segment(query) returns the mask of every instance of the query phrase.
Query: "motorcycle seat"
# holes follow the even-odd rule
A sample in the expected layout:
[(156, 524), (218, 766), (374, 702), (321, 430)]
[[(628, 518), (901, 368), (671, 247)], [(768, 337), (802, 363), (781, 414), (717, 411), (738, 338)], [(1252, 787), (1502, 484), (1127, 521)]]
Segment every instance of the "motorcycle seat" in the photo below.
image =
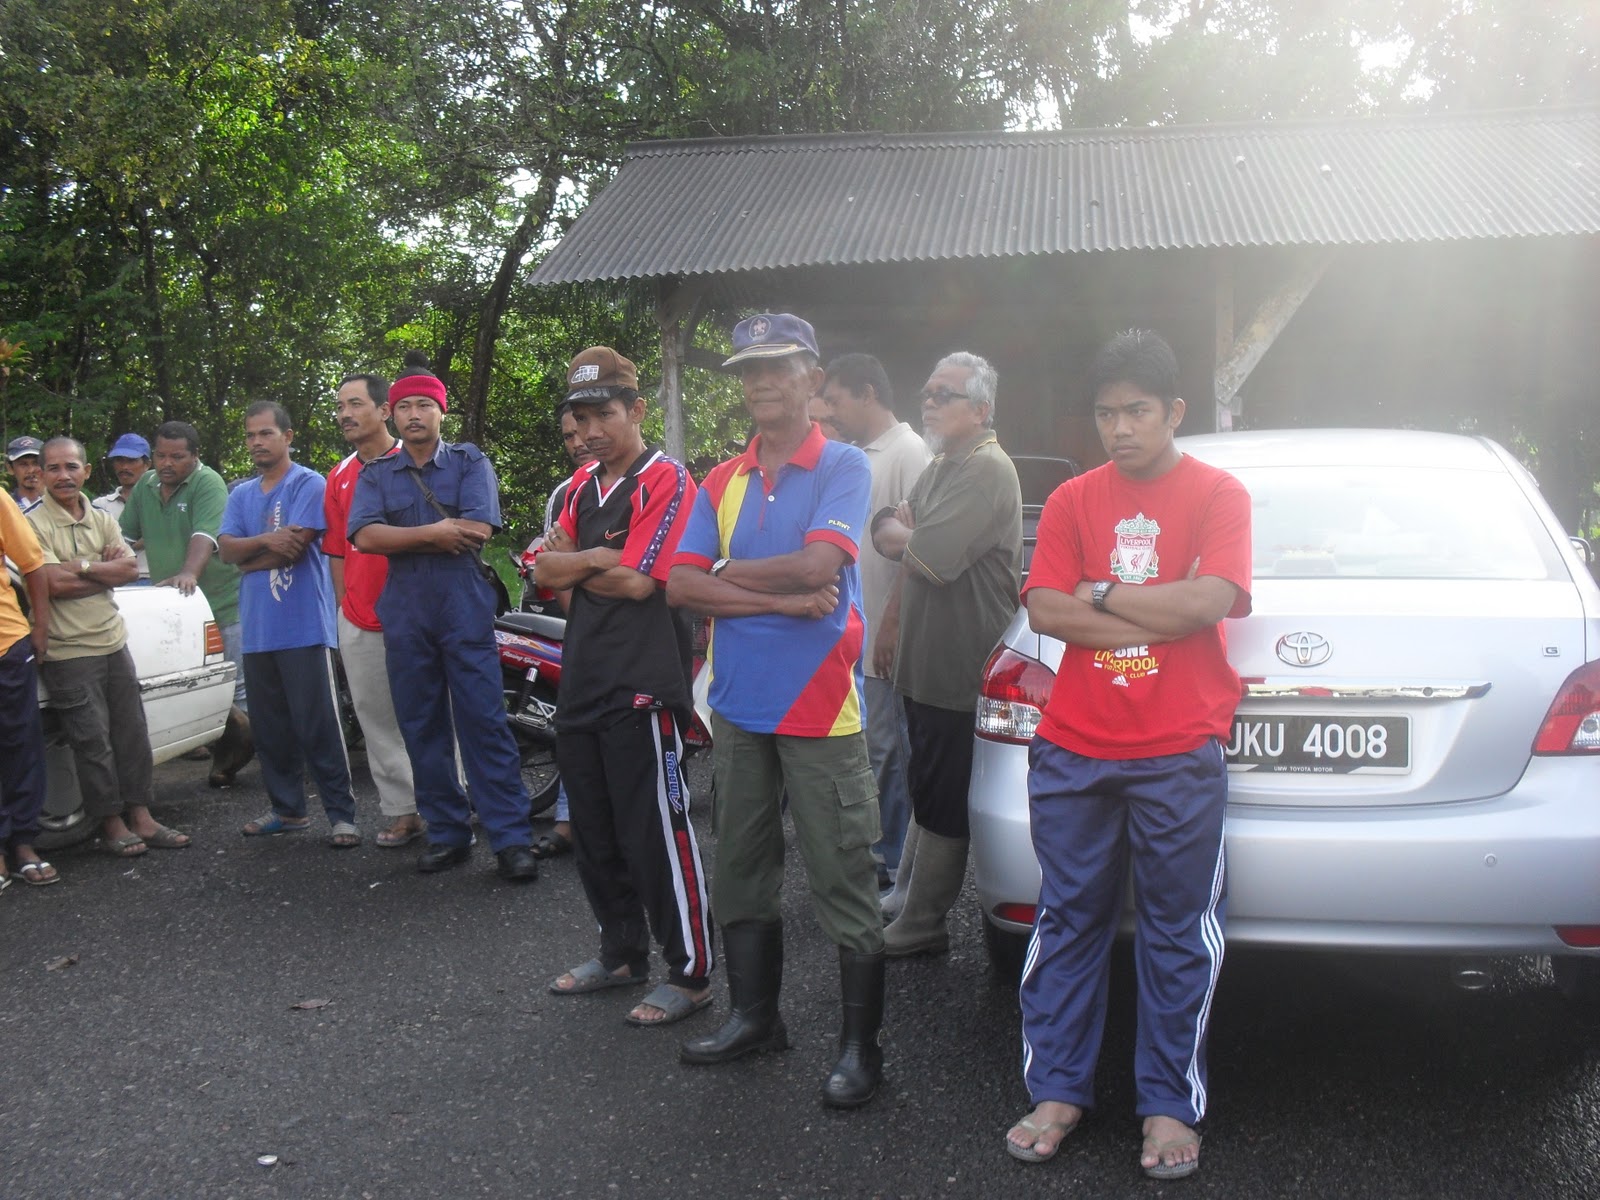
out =
[(496, 627), (505, 631), (559, 642), (563, 640), (566, 623), (565, 619), (542, 614), (510, 611), (499, 615), (495, 620)]

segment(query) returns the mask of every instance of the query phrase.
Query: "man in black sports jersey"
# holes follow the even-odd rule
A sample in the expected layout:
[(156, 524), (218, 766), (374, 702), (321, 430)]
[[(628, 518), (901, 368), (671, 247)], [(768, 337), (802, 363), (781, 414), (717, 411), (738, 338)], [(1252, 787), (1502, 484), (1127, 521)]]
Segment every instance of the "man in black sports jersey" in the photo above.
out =
[(569, 793), (578, 872), (601, 930), (600, 956), (552, 980), (552, 992), (569, 995), (643, 984), (648, 977), (652, 928), (669, 968), (668, 978), (629, 1012), (627, 1021), (641, 1025), (671, 1024), (709, 1005), (708, 977), (713, 958), (707, 887), (689, 814), (690, 798), (681, 767), (681, 730), (692, 717), (688, 631), (666, 602), (665, 587), (673, 554), (694, 502), (696, 486), (683, 465), (644, 443), (641, 427), (646, 408), (633, 363), (607, 346), (587, 348), (571, 361), (564, 405), (595, 460), (578, 467), (534, 569), (540, 586), (573, 592), (564, 644), (557, 749), (558, 764)]

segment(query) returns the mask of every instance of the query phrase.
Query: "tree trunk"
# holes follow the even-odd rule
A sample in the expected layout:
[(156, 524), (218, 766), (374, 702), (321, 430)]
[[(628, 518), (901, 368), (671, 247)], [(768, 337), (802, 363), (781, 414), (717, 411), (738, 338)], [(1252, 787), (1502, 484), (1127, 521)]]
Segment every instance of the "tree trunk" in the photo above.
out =
[(174, 392), (166, 350), (159, 277), (156, 264), (153, 238), (148, 212), (142, 208), (136, 213), (142, 269), (143, 294), (149, 320), (148, 342), (156, 394), (160, 402), (164, 419), (176, 419), (179, 415), (171, 410)]

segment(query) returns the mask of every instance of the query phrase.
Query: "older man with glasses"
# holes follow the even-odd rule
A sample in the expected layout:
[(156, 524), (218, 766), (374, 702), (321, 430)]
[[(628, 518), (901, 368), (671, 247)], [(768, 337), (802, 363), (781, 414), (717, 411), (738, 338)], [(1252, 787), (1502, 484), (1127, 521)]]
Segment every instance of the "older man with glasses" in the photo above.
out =
[(945, 952), (949, 943), (946, 916), (959, 894), (965, 875), (969, 833), (967, 794), (972, 764), (972, 721), (985, 660), (1018, 608), (1022, 555), (1022, 509), (1018, 474), (993, 433), (998, 375), (986, 360), (962, 351), (939, 361), (921, 393), (925, 437), (936, 456), (902, 503), (874, 514), (871, 539), (880, 554), (901, 564), (877, 638), (895, 637), (894, 683), (904, 702), (910, 751), (907, 775), (919, 835), (902, 911), (884, 932), (885, 951), (890, 957)]

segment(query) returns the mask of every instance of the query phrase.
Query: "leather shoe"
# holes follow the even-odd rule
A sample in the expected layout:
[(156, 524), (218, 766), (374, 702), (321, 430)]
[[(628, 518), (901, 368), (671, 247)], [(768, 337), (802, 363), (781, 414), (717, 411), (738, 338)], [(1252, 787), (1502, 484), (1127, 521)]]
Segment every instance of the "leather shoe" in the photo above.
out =
[(513, 846), (497, 852), (498, 870), (501, 877), (509, 881), (518, 882), (530, 882), (538, 878), (538, 860), (532, 848), (527, 846)]
[(422, 873), (432, 873), (442, 871), (467, 862), (471, 855), (470, 846), (457, 846), (440, 843), (430, 843), (417, 860), (417, 870)]

